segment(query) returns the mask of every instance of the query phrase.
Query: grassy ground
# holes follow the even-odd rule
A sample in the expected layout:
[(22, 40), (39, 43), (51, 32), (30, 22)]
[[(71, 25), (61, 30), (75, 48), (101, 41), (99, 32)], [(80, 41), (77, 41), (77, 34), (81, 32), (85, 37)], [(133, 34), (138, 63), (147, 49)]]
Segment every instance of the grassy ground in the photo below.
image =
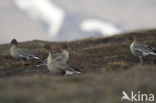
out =
[(156, 94), (156, 82), (155, 78), (156, 70), (156, 57), (152, 56), (145, 58), (145, 64), (140, 66), (138, 58), (132, 56), (129, 50), (129, 46), (131, 42), (128, 39), (129, 35), (136, 35), (139, 42), (147, 44), (156, 48), (156, 30), (151, 30), (147, 31), (144, 31), (125, 34), (107, 38), (101, 38), (103, 37), (96, 38), (92, 38), (70, 42), (63, 42), (59, 43), (39, 41), (32, 41), (28, 42), (20, 43), (19, 47), (27, 48), (37, 54), (42, 58), (46, 57), (49, 53), (42, 47), (46, 44), (51, 44), (56, 52), (57, 49), (65, 44), (68, 45), (68, 50), (70, 54), (69, 64), (74, 67), (82, 71), (82, 75), (66, 76), (55, 76), (49, 73), (46, 66), (38, 67), (34, 66), (40, 61), (27, 61), (23, 67), (22, 63), (11, 58), (9, 54), (9, 46), (8, 44), (0, 46), (0, 103), (119, 103), (121, 99), (123, 90), (130, 92), (131, 90), (136, 91), (140, 91), (144, 93), (151, 93)]

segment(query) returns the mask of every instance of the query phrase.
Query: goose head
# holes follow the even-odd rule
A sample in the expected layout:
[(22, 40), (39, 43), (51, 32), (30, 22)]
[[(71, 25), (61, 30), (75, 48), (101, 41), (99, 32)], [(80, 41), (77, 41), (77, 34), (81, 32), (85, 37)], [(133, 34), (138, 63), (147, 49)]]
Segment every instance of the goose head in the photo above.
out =
[(14, 46), (18, 45), (18, 43), (16, 39), (12, 39), (10, 44), (12, 45), (10, 46)]
[(136, 36), (131, 36), (133, 35), (129, 36), (129, 40), (133, 42), (134, 43), (138, 42), (137, 41)]
[(52, 47), (48, 44), (47, 44), (43, 47), (46, 49), (50, 52), (52, 52)]

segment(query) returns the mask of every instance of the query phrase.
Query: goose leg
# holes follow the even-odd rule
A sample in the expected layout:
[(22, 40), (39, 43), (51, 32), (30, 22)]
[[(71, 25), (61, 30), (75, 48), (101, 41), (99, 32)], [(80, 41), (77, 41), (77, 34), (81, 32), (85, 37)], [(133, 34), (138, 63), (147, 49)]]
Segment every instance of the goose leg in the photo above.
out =
[(26, 65), (25, 64), (25, 62), (22, 58), (21, 61), (22, 66)]
[(140, 63), (143, 64), (143, 59), (140, 55), (139, 60), (140, 58)]
[(22, 59), (22, 64), (24, 67), (25, 63)]

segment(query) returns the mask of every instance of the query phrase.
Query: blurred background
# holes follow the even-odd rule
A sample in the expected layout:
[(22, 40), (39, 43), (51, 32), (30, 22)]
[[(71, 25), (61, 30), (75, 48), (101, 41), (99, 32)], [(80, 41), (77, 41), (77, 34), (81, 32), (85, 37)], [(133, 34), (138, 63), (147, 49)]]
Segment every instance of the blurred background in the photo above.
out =
[(15, 38), (20, 41), (34, 40), (35, 39), (53, 41), (65, 41), (76, 40), (89, 37), (102, 35), (105, 36), (115, 35), (120, 33), (132, 31), (137, 30), (148, 29), (152, 29), (156, 27), (156, 1), (154, 0), (114, 0), (1, 0), (0, 7), (0, 42), (1, 44), (10, 42), (11, 38)]

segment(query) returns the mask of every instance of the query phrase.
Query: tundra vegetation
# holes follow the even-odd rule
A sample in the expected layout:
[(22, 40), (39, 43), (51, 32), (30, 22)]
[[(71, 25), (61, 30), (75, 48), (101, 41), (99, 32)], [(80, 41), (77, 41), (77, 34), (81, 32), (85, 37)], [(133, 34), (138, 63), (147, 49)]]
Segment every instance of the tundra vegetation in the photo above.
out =
[(140, 43), (147, 44), (151, 46), (156, 48), (156, 30), (149, 30), (147, 31), (140, 31), (128, 33), (123, 34), (105, 38), (103, 37), (98, 37), (90, 38), (82, 40), (78, 40), (70, 42), (50, 42), (37, 40), (19, 43), (19, 47), (26, 48), (32, 51), (41, 57), (42, 59), (48, 56), (48, 51), (44, 49), (44, 44), (50, 44), (54, 48), (54, 52), (57, 52), (59, 48), (65, 44), (69, 47), (66, 49), (70, 52), (69, 62), (68, 60), (69, 65), (82, 71), (81, 75), (64, 76), (60, 76), (52, 75), (48, 70), (46, 66), (35, 67), (40, 60), (32, 60), (26, 61), (24, 65), (21, 61), (14, 60), (9, 53), (10, 44), (0, 45), (0, 103), (120, 103), (122, 95), (122, 91), (126, 91), (127, 93), (131, 91), (139, 91), (145, 94), (156, 94), (156, 81), (155, 77), (156, 71), (156, 56), (149, 56), (145, 58), (143, 66), (140, 64), (138, 58), (133, 56), (129, 50), (129, 46), (132, 42), (127, 39), (131, 35), (135, 35)]

